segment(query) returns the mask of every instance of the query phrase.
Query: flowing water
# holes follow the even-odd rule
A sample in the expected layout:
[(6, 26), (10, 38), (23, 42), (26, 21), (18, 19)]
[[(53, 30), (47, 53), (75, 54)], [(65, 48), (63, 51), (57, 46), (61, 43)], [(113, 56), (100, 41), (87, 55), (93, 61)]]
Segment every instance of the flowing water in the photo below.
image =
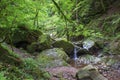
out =
[[(79, 58), (79, 56), (77, 56), (78, 51), (82, 49), (85, 49), (89, 51), (90, 48), (94, 45), (94, 41), (90, 40), (87, 40), (83, 42), (83, 48), (78, 46), (74, 45), (74, 52), (73, 59), (75, 68), (76, 67), (79, 65), (77, 64), (79, 60), (79, 63), (88, 63), (92, 60), (87, 61), (88, 59), (86, 61), (86, 56), (85, 58), (83, 57), (84, 58)], [(93, 59), (93, 58), (92, 57), (92, 59)]]
[(77, 54), (77, 48), (75, 46), (74, 51), (74, 55), (73, 59), (76, 61), (78, 59)]
[[(94, 45), (94, 41), (90, 40), (87, 40), (83, 42), (83, 50), (84, 49), (88, 50), (88, 52), (90, 48)], [(73, 59), (76, 61), (78, 58), (77, 53), (81, 48), (82, 50), (82, 47), (76, 46), (75, 44), (74, 51)]]

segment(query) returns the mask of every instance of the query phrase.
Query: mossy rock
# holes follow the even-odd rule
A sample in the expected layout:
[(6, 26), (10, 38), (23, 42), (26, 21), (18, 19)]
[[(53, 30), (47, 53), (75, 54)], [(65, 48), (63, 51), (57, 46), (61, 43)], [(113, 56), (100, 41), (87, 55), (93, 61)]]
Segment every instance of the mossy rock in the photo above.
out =
[(41, 37), (42, 33), (40, 30), (31, 29), (27, 28), (29, 29), (19, 27), (15, 29), (12, 36), (11, 37), (13, 43), (17, 43), (21, 41), (26, 41), (30, 43), (37, 41), (40, 35)]
[(68, 61), (69, 58), (65, 52), (61, 49), (57, 48), (52, 48), (54, 49), (48, 49), (44, 51), (43, 51), (38, 55), (36, 59), (37, 61), (41, 66), (41, 67), (45, 68), (45, 67), (49, 68), (47, 67), (51, 68), (50, 67), (62, 66), (66, 66), (69, 65), (65, 62)]
[(80, 69), (77, 73), (76, 75), (78, 80), (108, 80), (108, 79), (101, 75), (96, 68), (91, 65), (89, 65), (85, 67)]
[(46, 49), (50, 49), (52, 44), (52, 40), (50, 36), (46, 34), (44, 34), (40, 36), (37, 42), (33, 42), (32, 44), (27, 46), (27, 51), (31, 53), (35, 52), (39, 52), (45, 50)]
[(53, 40), (52, 39), (49, 35), (45, 34), (43, 36), (42, 34), (39, 38), (39, 41), (41, 45), (43, 45), (46, 49), (51, 47), (52, 45)]
[(26, 45), (33, 43), (31, 42), (36, 42), (42, 34), (43, 33), (39, 30), (35, 29), (30, 29), (27, 25), (23, 24), (25, 25), (18, 25), (18, 27), (13, 27), (15, 28), (11, 27), (0, 27), (0, 34), (1, 32), (0, 37), (0, 42), (4, 41), (5, 42), (11, 44), (12, 44), (17, 47), (20, 48), (18, 47), (26, 48)]
[(36, 29), (31, 29), (30, 26), (29, 26), (26, 24), (18, 24), (18, 26), (16, 27), (0, 27), (0, 31), (1, 35), (0, 33), (1, 36), (0, 37), (6, 37), (7, 38), (6, 42), (9, 43), (14, 42), (12, 43), (16, 43), (22, 41), (26, 41), (31, 43), (32, 42), (37, 41), (40, 35), (42, 35), (42, 32), (40, 30)]
[(65, 40), (58, 40), (53, 43), (53, 47), (58, 48), (63, 48), (63, 49), (69, 56), (73, 53), (74, 49), (74, 45), (70, 42)]
[(101, 50), (103, 49), (105, 44), (103, 40), (102, 39), (100, 40), (96, 39), (92, 38), (94, 39), (88, 39), (83, 42), (83, 48), (89, 50), (89, 52), (87, 53), (96, 54)]

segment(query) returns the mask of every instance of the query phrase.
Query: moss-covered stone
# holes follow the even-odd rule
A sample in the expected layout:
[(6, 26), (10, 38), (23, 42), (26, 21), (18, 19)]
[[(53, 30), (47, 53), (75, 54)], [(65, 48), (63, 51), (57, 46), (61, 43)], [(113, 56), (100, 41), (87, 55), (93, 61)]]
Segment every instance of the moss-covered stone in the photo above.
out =
[(57, 40), (57, 41), (53, 43), (53, 47), (59, 48), (63, 48), (63, 49), (70, 57), (71, 54), (71, 52), (72, 54), (74, 50), (74, 46), (71, 42), (64, 40)]
[(41, 67), (45, 68), (46, 67), (51, 67), (60, 66), (64, 66), (69, 65), (65, 62), (69, 60), (67, 59), (69, 59), (67, 55), (63, 50), (58, 48), (53, 48), (55, 49), (50, 49), (43, 51), (38, 55), (36, 60), (37, 60)]
[(52, 44), (52, 40), (50, 36), (45, 34), (44, 34), (40, 36), (38, 40), (39, 41), (34, 42), (30, 45), (27, 46), (27, 51), (31, 53), (35, 52), (39, 52), (46, 49), (50, 49)]
[(30, 43), (37, 41), (40, 35), (41, 37), (42, 33), (40, 30), (31, 29), (27, 28), (25, 28), (21, 27), (23, 28), (19, 27), (17, 28), (13, 31), (13, 35), (11, 37), (13, 43), (16, 43), (22, 41), (26, 41)]
[(101, 75), (96, 69), (96, 68), (91, 65), (89, 65), (85, 67), (80, 69), (77, 73), (76, 75), (78, 79), (79, 80), (108, 80), (108, 79)]
[(40, 44), (44, 46), (45, 49), (46, 47), (46, 49), (51, 47), (52, 45), (52, 39), (49, 35), (45, 34), (43, 36), (42, 34), (39, 38), (39, 40)]
[(43, 33), (39, 30), (34, 29), (30, 29), (28, 26), (24, 25), (18, 25), (18, 27), (13, 27), (15, 28), (11, 27), (10, 28), (6, 27), (0, 27), (0, 41), (2, 41), (6, 42), (10, 44), (14, 44), (16, 47), (20, 47), (24, 48), (25, 47), (26, 49), (26, 45), (27, 45), (38, 40), (39, 36), (43, 35), (41, 34)]

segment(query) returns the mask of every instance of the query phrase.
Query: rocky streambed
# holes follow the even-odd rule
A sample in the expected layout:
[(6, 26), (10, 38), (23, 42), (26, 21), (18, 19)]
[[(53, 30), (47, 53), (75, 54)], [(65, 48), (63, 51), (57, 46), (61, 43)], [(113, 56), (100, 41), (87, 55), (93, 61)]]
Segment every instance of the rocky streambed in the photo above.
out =
[[(87, 47), (91, 48), (93, 45), (94, 47), (90, 50), (94, 51), (93, 49), (99, 48), (95, 46), (94, 46), (92, 42), (92, 46), (90, 45), (86, 46), (86, 47), (84, 46), (86, 49), (87, 50), (80, 48), (81, 49), (77, 49), (78, 51), (75, 51), (74, 57), (68, 61), (69, 66), (61, 66), (57, 67), (49, 68), (47, 70), (52, 76), (53, 77), (49, 80), (120, 80), (120, 55), (111, 55), (113, 54), (102, 55), (100, 55), (104, 53), (101, 50), (99, 51), (95, 54), (91, 54), (91, 51), (90, 53)], [(76, 52), (78, 53), (76, 55)], [(82, 55), (80, 54), (81, 52), (82, 54)]]

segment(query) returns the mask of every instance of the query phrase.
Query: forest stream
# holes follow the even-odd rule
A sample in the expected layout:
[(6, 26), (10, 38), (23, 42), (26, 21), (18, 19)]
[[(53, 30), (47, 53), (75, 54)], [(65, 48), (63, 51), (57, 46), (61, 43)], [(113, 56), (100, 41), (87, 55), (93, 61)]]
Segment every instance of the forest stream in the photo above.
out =
[(0, 80), (120, 80), (120, 0), (0, 0)]
[[(89, 51), (89, 50), (94, 44), (94, 42), (89, 40), (90, 41), (83, 42), (86, 44), (83, 44), (83, 48), (81, 47), (77, 47), (79, 46), (73, 45), (75, 46), (74, 49), (74, 54), (69, 63), (72, 66), (70, 67), (62, 67), (64, 66), (52, 68), (48, 69), (49, 72), (52, 73), (53, 77), (51, 80), (60, 80), (60, 77), (59, 77), (61, 73), (62, 78), (66, 80), (115, 80), (119, 80), (120, 78), (120, 61), (119, 63), (120, 56), (112, 55), (101, 56), (99, 55), (92, 55), (84, 54), (80, 56), (77, 55), (77, 54), (81, 49), (85, 49), (85, 50)], [(89, 77), (91, 76), (85, 76), (84, 75), (88, 74), (85, 72), (81, 73), (83, 72), (79, 72), (79, 70), (83, 69), (81, 68), (95, 69), (100, 73), (96, 73), (96, 74), (97, 75), (92, 78)], [(97, 77), (97, 78), (95, 77), (99, 75), (102, 74), (102, 76), (101, 77)], [(81, 79), (79, 77), (79, 75), (83, 75), (83, 76)], [(108, 62), (107, 63), (105, 62), (107, 58)], [(104, 77), (104, 78), (102, 77), (103, 75)], [(77, 72), (77, 76), (76, 74)]]

